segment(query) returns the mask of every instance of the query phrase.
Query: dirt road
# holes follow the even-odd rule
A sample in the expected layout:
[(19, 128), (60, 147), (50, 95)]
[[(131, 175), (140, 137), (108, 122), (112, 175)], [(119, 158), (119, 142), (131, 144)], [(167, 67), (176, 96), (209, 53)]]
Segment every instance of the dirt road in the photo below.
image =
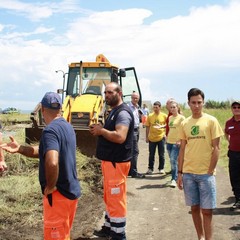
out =
[[(189, 207), (185, 207), (183, 192), (175, 188), (171, 188), (166, 185), (166, 182), (171, 179), (169, 175), (160, 175), (157, 173), (142, 179), (136, 179), (128, 178), (128, 204), (127, 227), (127, 240), (174, 240), (178, 239), (185, 240), (193, 240), (197, 238), (192, 221)], [(234, 201), (229, 183), (227, 171), (218, 166), (217, 175), (217, 207), (214, 211), (214, 240), (240, 240), (240, 212), (232, 212), (228, 209), (233, 203)], [(138, 171), (143, 173), (147, 171), (148, 153), (148, 146), (145, 142), (144, 133), (144, 129), (141, 129), (141, 133), (139, 145), (140, 151), (138, 167)], [(154, 165), (157, 169), (158, 160)], [(102, 219), (98, 224), (100, 226), (102, 223)]]

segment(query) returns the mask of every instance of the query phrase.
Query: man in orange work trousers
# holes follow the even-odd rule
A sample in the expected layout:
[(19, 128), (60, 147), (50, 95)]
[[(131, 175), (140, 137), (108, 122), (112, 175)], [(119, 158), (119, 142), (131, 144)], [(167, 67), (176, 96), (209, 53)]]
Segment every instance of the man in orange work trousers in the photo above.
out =
[(72, 127), (61, 115), (61, 98), (57, 93), (49, 92), (46, 93), (41, 102), (42, 115), (47, 126), (43, 130), (39, 146), (26, 146), (20, 145), (15, 141), (13, 137), (10, 137), (11, 141), (10, 143), (0, 145), (5, 150), (11, 153), (19, 153), (25, 156), (39, 158), (39, 179), (43, 195), (44, 229), (44, 240), (70, 240), (70, 232), (77, 207), (78, 198), (80, 197), (80, 185), (77, 178), (76, 163), (76, 142), (75, 133)]
[(130, 162), (132, 155), (132, 149), (134, 125), (134, 118), (131, 109), (122, 100), (122, 88), (116, 83), (112, 82), (106, 86), (105, 93), (105, 101), (112, 109), (105, 123), (104, 128), (101, 124), (90, 125), (90, 131), (94, 136), (99, 136), (96, 155), (98, 159), (102, 160), (102, 171), (104, 179), (104, 200), (106, 207), (105, 222), (100, 231), (94, 231), (94, 235), (101, 237), (110, 237), (111, 240), (126, 240), (125, 225), (126, 227), (126, 180), (130, 167)]

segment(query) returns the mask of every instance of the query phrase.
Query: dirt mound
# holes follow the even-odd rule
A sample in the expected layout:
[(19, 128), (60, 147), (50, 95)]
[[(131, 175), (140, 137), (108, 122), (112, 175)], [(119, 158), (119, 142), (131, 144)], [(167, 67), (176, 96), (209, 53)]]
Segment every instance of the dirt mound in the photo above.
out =
[[(171, 188), (167, 185), (167, 181), (170, 180), (170, 175), (160, 175), (156, 170), (153, 175), (147, 176), (143, 179), (128, 178), (128, 203), (127, 228), (127, 240), (173, 240), (180, 239), (184, 240), (197, 239), (196, 233), (192, 222), (190, 208), (185, 206), (183, 192), (175, 188)], [(240, 227), (239, 220), (240, 212), (231, 212), (229, 209), (234, 200), (229, 182), (229, 178), (226, 170), (218, 166), (216, 180), (217, 178), (217, 209), (214, 210), (214, 239), (219, 240), (240, 240)], [(97, 186), (92, 188), (92, 192), (87, 194), (83, 194), (80, 200), (72, 231), (72, 240), (78, 240), (91, 239), (95, 237), (92, 234), (94, 229), (101, 226), (104, 207), (101, 188), (99, 185), (99, 181), (95, 179)], [(8, 231), (0, 231), (0, 240), (11, 240), (15, 239), (22, 240), (42, 240), (42, 225), (32, 229), (24, 227), (18, 229), (9, 227)], [(144, 141), (144, 131), (142, 128), (139, 145), (140, 151), (138, 167), (139, 172), (146, 172), (148, 161), (148, 146)], [(158, 162), (156, 157), (155, 166)]]

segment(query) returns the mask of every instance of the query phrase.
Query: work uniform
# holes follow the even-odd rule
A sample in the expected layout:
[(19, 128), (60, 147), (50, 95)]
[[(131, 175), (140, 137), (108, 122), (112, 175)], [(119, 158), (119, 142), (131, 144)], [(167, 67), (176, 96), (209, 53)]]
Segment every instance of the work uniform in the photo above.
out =
[(127, 203), (126, 200), (126, 180), (130, 167), (130, 162), (132, 155), (132, 146), (134, 126), (134, 122), (132, 113), (128, 106), (124, 103), (123, 103), (111, 111), (105, 123), (104, 128), (110, 131), (114, 131), (117, 124), (118, 125), (125, 125), (129, 127), (127, 137), (124, 143), (120, 144), (109, 141), (102, 136), (99, 136), (97, 147), (97, 153), (96, 155), (98, 159), (102, 160), (102, 169), (104, 185), (104, 200), (106, 207), (105, 221), (104, 226), (110, 229), (110, 236), (115, 240), (125, 240), (126, 238), (125, 228), (126, 224)]
[(78, 199), (81, 195), (79, 182), (77, 178), (76, 165), (76, 144), (75, 133), (71, 125), (63, 118), (57, 118), (45, 127), (42, 134), (39, 147), (39, 157), (40, 161), (39, 166), (39, 180), (43, 194), (46, 185), (45, 168), (45, 154), (50, 150), (56, 150), (59, 154), (59, 176), (56, 184), (57, 190), (51, 194), (43, 197), (44, 231), (44, 240), (53, 240), (57, 239), (62, 240), (70, 240), (70, 232), (75, 214), (77, 206)]

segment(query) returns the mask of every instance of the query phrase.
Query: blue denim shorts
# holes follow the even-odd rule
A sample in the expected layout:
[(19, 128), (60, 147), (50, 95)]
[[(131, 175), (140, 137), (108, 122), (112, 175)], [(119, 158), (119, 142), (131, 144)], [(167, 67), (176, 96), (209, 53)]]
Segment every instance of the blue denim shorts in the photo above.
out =
[(205, 209), (212, 209), (216, 208), (216, 185), (215, 176), (207, 174), (200, 175), (198, 174), (190, 174), (186, 173), (188, 174), (183, 174), (183, 185), (186, 205), (189, 206), (200, 205), (200, 208)]

